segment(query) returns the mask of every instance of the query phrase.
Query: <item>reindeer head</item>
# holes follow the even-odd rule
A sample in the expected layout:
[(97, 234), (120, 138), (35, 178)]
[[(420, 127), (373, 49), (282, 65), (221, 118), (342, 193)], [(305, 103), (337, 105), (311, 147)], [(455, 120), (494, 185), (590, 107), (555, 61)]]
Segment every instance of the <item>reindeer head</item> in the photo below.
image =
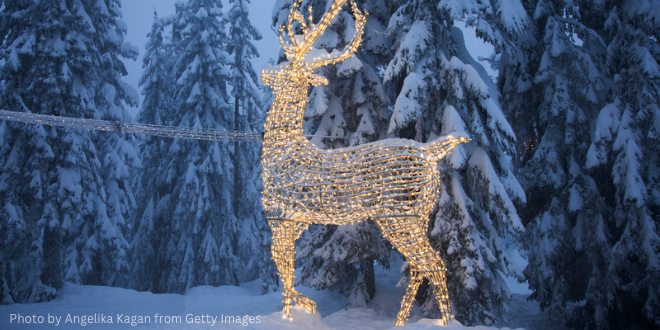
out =
[[(289, 61), (280, 70), (272, 71), (263, 71), (261, 75), (262, 82), (275, 90), (292, 83), (296, 87), (307, 87), (307, 83), (316, 86), (328, 84), (327, 78), (312, 73), (314, 69), (323, 66), (336, 64), (349, 58), (354, 55), (362, 40), (362, 36), (368, 13), (362, 13), (357, 7), (355, 0), (351, 0), (351, 4), (355, 18), (355, 27), (356, 35), (340, 54), (327, 54), (318, 58), (309, 59), (313, 44), (318, 39), (341, 10), (348, 0), (335, 0), (328, 11), (317, 25), (313, 23), (312, 6), (309, 7), (309, 17), (307, 22), (298, 10), (303, 0), (295, 0), (288, 18), (286, 29), (286, 34), (289, 41), (285, 41), (285, 25), (280, 26), (280, 43)], [(303, 35), (296, 35), (293, 26), (296, 21), (301, 24)]]

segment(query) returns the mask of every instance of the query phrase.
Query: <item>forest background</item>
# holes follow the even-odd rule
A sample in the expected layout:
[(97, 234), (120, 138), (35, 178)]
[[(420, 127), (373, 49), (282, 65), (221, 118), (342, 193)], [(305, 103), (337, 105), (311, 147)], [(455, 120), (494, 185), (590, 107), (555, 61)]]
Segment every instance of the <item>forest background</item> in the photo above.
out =
[[(475, 142), (457, 149), (439, 165), (443, 184), (429, 230), (430, 240), (448, 265), (448, 284), (456, 318), (464, 324), (506, 323), (510, 295), (503, 275), (528, 281), (533, 299), (565, 325), (577, 328), (651, 327), (660, 325), (660, 181), (658, 140), (660, 136), (660, 1), (544, 0), (451, 1), (423, 0), (402, 1), (362, 0), (357, 4), (371, 13), (360, 53), (339, 65), (320, 70), (331, 85), (311, 88), (304, 130), (320, 148), (339, 148), (396, 136), (424, 142), (452, 132), (467, 132)], [(0, 123), (0, 298), (4, 304), (53, 300), (64, 282), (124, 287), (143, 291), (181, 293), (197, 285), (234, 285), (260, 277), (266, 293), (279, 284), (269, 253), (269, 232), (260, 210), (259, 144), (153, 138), (4, 122)], [(192, 0), (175, 2), (172, 13), (154, 15), (142, 59), (141, 96), (126, 80), (125, 61), (138, 59), (138, 48), (126, 42), (125, 10), (120, 0), (1, 1), (0, 28), (3, 38), (0, 54), (0, 105), (7, 110), (132, 122), (131, 108), (139, 109), (135, 119), (142, 123), (210, 129), (234, 129), (260, 135), (271, 94), (260, 86), (252, 60), (259, 55), (254, 43), (264, 34), (268, 40), (276, 36), (251, 25), (246, 0)], [(374, 294), (374, 267), (388, 267), (394, 252), (371, 222), (349, 226), (316, 226), (303, 236), (298, 247), (300, 283), (319, 289), (331, 288), (347, 296), (352, 306), (365, 306)], [(353, 37), (351, 14), (345, 11), (314, 46), (327, 51), (341, 48)], [(460, 20), (495, 50), (487, 61), (498, 74), (495, 78), (469, 54)], [(291, 0), (274, 1), (268, 23), (274, 28), (285, 22)], [(427, 287), (417, 297), (423, 312), (438, 310)], [(511, 246), (528, 257), (528, 268), (518, 269), (512, 261)], [(306, 0), (319, 16), (331, 1)], [(401, 283), (408, 280), (404, 266)]]

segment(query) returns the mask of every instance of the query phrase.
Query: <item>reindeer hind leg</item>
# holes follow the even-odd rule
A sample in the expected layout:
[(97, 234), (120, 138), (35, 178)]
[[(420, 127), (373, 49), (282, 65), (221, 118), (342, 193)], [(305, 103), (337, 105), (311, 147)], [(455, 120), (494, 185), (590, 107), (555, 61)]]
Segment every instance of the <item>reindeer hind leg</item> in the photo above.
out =
[(452, 316), (452, 312), (446, 282), (445, 269), (444, 271), (444, 266), (439, 270), (431, 272), (429, 280), (430, 280), (432, 284), (435, 297), (437, 301), (444, 324), (447, 325), (449, 321)]
[(445, 273), (446, 271), (445, 264), (436, 251), (431, 246), (427, 239), (418, 243), (415, 250), (419, 251), (415, 261), (420, 272), (420, 277), (428, 278), (433, 288), (433, 292), (439, 306), (440, 314), (444, 324), (447, 325), (452, 315), (451, 306), (447, 290)]
[(451, 308), (447, 292), (445, 274), (445, 267), (444, 263), (438, 254), (431, 246), (426, 235), (426, 227), (428, 222), (422, 218), (414, 216), (404, 216), (391, 219), (381, 219), (377, 221), (384, 235), (404, 256), (410, 267), (411, 278), (395, 325), (400, 326), (404, 325), (408, 317), (411, 306), (419, 286), (424, 278), (429, 279), (434, 288), (434, 293), (439, 305), (442, 318), (446, 325), (451, 315)]
[(405, 295), (401, 304), (401, 308), (397, 316), (397, 320), (394, 326), (404, 326), (406, 321), (408, 317), (418, 290), (422, 282), (422, 277), (419, 276), (419, 273), (411, 270), (410, 277), (411, 277)]

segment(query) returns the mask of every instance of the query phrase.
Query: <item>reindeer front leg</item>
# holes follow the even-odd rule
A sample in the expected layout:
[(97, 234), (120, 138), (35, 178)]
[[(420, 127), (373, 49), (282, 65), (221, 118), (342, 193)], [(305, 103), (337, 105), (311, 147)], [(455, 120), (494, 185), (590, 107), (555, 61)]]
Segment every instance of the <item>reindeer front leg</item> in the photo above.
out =
[(410, 281), (406, 290), (404, 298), (402, 302), (400, 311), (397, 316), (397, 320), (395, 324), (396, 327), (404, 326), (409, 315), (418, 290), (423, 280), (419, 272), (412, 269), (410, 269)]
[(286, 317), (290, 317), (292, 302), (294, 302), (316, 314), (316, 303), (310, 299), (297, 292), (293, 287), (295, 254), (295, 241), (308, 226), (308, 224), (301, 223), (291, 220), (270, 220), (269, 224), (271, 228), (273, 237), (273, 242), (271, 246), (272, 255), (278, 269), (283, 285), (283, 310)]

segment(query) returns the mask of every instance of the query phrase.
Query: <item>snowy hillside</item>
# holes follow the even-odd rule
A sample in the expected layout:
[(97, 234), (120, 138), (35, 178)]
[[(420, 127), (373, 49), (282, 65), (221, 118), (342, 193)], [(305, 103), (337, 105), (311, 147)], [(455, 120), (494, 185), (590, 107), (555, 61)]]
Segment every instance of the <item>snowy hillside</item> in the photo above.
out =
[[(58, 298), (52, 302), (37, 304), (21, 304), (0, 306), (0, 328), (5, 329), (32, 329), (36, 330), (55, 329), (107, 329), (114, 330), (138, 328), (143, 329), (204, 329), (211, 328), (236, 329), (393, 329), (404, 290), (395, 286), (400, 277), (396, 272), (383, 270), (377, 267), (377, 293), (369, 307), (362, 309), (344, 308), (346, 297), (330, 291), (317, 291), (301, 286), (297, 287), (302, 293), (317, 301), (320, 314), (311, 314), (300, 308), (294, 308), (292, 320), (283, 319), (281, 309), (281, 291), (264, 295), (258, 294), (262, 285), (257, 281), (248, 283), (240, 287), (229, 286), (217, 287), (199, 287), (189, 290), (185, 295), (167, 294), (155, 294), (115, 288), (66, 284)], [(526, 295), (520, 294), (525, 287), (511, 284), (513, 292), (512, 313), (514, 319), (509, 323), (509, 328), (544, 329), (554, 329), (547, 315), (540, 312), (536, 303), (525, 302)], [(423, 318), (416, 305), (407, 324), (403, 329), (432, 329), (442, 326), (438, 320)], [(23, 317), (42, 316), (44, 324), (17, 323), (18, 314)], [(508, 329), (497, 327), (466, 327), (453, 320), (445, 329)], [(79, 319), (84, 316), (92, 317), (84, 327)], [(131, 325), (131, 317), (135, 317), (135, 326)], [(99, 323), (110, 319), (114, 323)], [(176, 319), (180, 316), (180, 323), (173, 323)], [(166, 323), (169, 316), (170, 324)], [(226, 322), (222, 324), (223, 316)]]

